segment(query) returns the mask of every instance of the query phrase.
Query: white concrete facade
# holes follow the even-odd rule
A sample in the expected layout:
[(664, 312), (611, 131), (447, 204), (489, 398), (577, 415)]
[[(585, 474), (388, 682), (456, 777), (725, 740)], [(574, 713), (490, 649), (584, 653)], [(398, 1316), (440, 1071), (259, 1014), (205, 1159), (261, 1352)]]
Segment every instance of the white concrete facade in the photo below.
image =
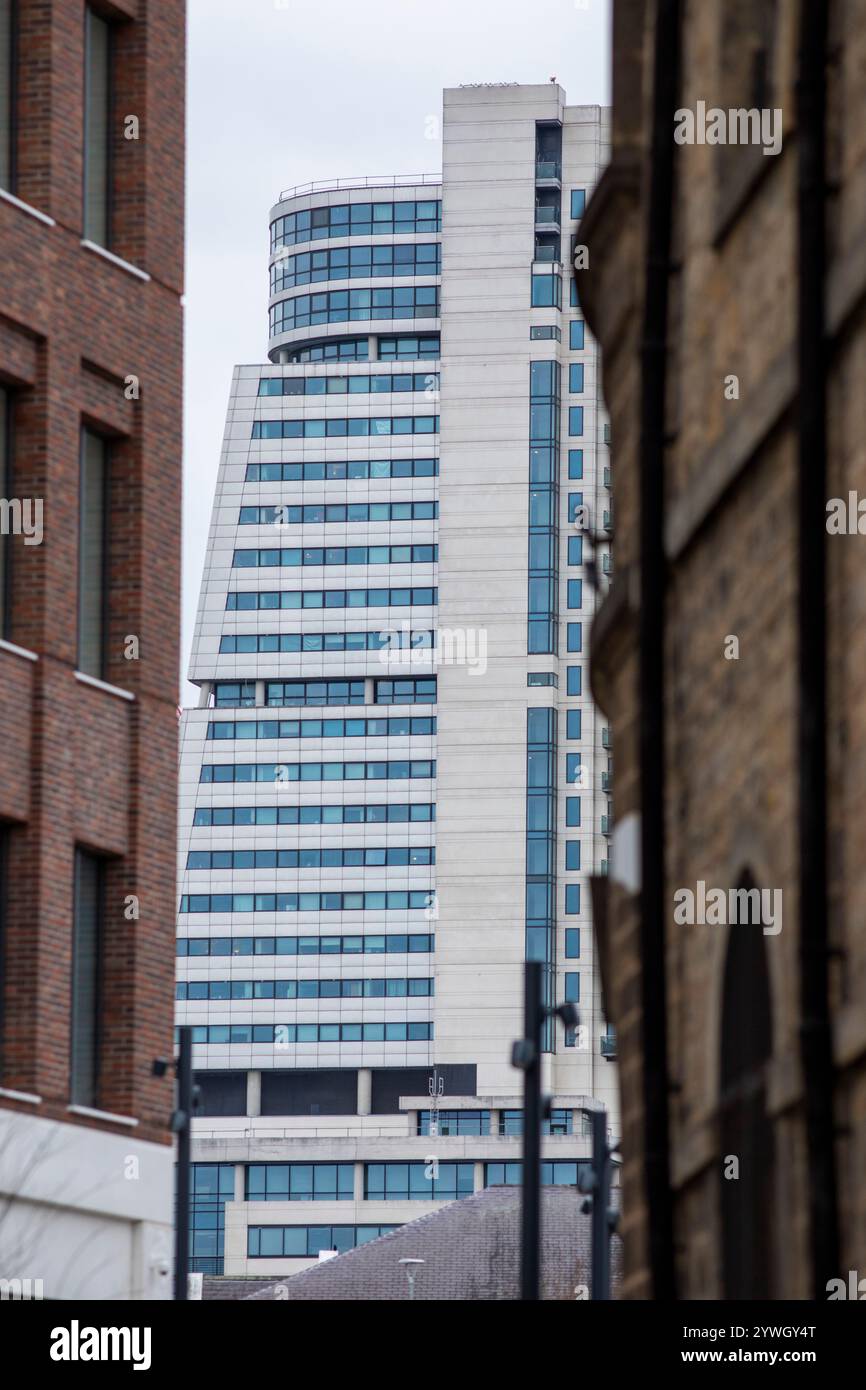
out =
[[(568, 565), (569, 495), (579, 491), (595, 528), (610, 503), (603, 476), (608, 465), (595, 344), (570, 348), (570, 293), (571, 189), (589, 192), (605, 158), (606, 112), (569, 106), (554, 85), (455, 89), (445, 93), (442, 185), (400, 180), (294, 190), (272, 209), (270, 362), (234, 371), (190, 672), (203, 696), (182, 720), (178, 1022), (194, 1026), (196, 1072), (232, 1074), (244, 1095), (195, 1122), (194, 1158), (204, 1183), (223, 1181), (194, 1236), (194, 1266), (209, 1272), (283, 1274), (304, 1266), (339, 1226), (341, 1246), (422, 1214), (433, 1204), (504, 1177), (485, 1165), (518, 1161), (519, 1074), (509, 1064), (511, 1041), (521, 1034), (522, 966), (526, 953), (527, 709), (555, 710), (556, 859), (550, 973), (557, 1002), (579, 987), (581, 1028), (567, 1039), (559, 1023), (544, 1071), (557, 1116), (544, 1153), (564, 1182), (589, 1151), (580, 1110), (603, 1103), (617, 1128), (615, 1067), (600, 1051), (604, 1029), (590, 927), (588, 877), (606, 864), (607, 755), (584, 675), (579, 695), (567, 673), (584, 665), (596, 595), (581, 562)], [(550, 652), (527, 654), (530, 481), (530, 362), (559, 364), (559, 464), (555, 638)], [(259, 1200), (246, 1186), (271, 1165), (340, 1167), (341, 1198)], [(536, 211), (538, 125), (562, 128), (559, 170), (541, 186), (546, 210), (561, 196), (561, 219)], [(276, 1086), (310, 1071), (327, 1076), (322, 1103), (297, 1100), (306, 1113), (275, 1113)], [(532, 307), (531, 275), (535, 271), (562, 279), (562, 307)], [(442, 1076), (440, 1133), (420, 1133), (428, 1075)], [(383, 681), (430, 680), (438, 684), (399, 704)], [(566, 755), (580, 754), (582, 783), (566, 785)], [(280, 1254), (259, 1228), (291, 1228)], [(582, 480), (569, 481), (569, 449), (582, 449)], [(358, 683), (309, 690), (269, 684), (299, 681)], [(569, 436), (570, 408), (583, 407), (582, 434)], [(583, 367), (582, 390), (569, 393), (570, 364)], [(389, 633), (390, 651), (366, 644), (366, 634)], [(568, 652), (573, 623), (582, 624), (582, 651)], [(446, 1164), (442, 1188), (420, 1186), (419, 1164), (427, 1182)], [(550, 261), (552, 226), (561, 228), (558, 260)], [(581, 711), (579, 737), (566, 717)], [(441, 273), (429, 248), (441, 243)]]
[(40, 1118), (37, 1114), (0, 1109), (0, 1209), (2, 1216), (3, 1282), (0, 1299), (34, 1297), (56, 1300), (150, 1300), (171, 1298), (172, 1241), (171, 1220), (173, 1154), (171, 1146), (140, 1142), (132, 1125), (128, 1135)]

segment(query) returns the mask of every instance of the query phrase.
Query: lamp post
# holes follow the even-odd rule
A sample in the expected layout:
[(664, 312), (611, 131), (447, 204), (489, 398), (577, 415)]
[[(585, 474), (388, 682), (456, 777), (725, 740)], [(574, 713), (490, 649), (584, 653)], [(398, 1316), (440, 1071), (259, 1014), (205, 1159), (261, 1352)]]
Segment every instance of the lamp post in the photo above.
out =
[(399, 1260), (399, 1264), (404, 1267), (407, 1277), (409, 1290), (408, 1297), (410, 1301), (414, 1299), (415, 1280), (418, 1267), (424, 1264), (425, 1260), (418, 1258), (404, 1257)]
[(178, 1054), (174, 1064), (165, 1059), (155, 1059), (152, 1068), (154, 1076), (164, 1076), (172, 1064), (176, 1072), (176, 1108), (172, 1114), (170, 1127), (177, 1137), (174, 1284), (174, 1297), (176, 1301), (186, 1301), (188, 1297), (188, 1278), (190, 1231), (191, 1125), (191, 1121), (198, 1097), (198, 1088), (193, 1085), (192, 1054), (192, 1030), (189, 1025), (178, 1028)]
[(588, 1181), (581, 1183), (581, 1191), (590, 1195), (582, 1210), (591, 1212), (591, 1296), (593, 1301), (606, 1301), (610, 1299), (610, 1237), (617, 1227), (618, 1215), (610, 1206), (612, 1158), (618, 1151), (618, 1144), (609, 1145), (607, 1139), (607, 1112), (602, 1108), (584, 1108), (581, 1113), (589, 1117), (592, 1131), (592, 1171)]
[(546, 1019), (557, 1016), (566, 1027), (576, 1027), (579, 1021), (577, 1008), (572, 1002), (553, 1007), (545, 1004), (542, 997), (543, 967), (540, 961), (527, 961), (525, 965), (524, 990), (524, 1037), (512, 1045), (512, 1065), (524, 1072), (523, 1153), (521, 1219), (521, 1301), (538, 1301), (540, 1297), (540, 1249), (541, 1127), (542, 1111), (541, 1078), (542, 1033)]

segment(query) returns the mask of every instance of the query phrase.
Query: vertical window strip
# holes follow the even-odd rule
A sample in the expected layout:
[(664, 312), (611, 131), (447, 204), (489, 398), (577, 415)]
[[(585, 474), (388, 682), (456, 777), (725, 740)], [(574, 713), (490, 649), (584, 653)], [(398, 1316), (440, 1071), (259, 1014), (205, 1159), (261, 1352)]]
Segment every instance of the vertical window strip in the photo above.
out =
[(7, 967), (8, 879), (9, 847), (9, 829), (0, 823), (0, 1084), (3, 1084), (5, 1055)]
[(102, 437), (85, 428), (81, 435), (79, 506), (78, 605), (78, 670), (101, 679), (105, 672), (106, 620), (106, 536), (109, 446)]
[(535, 361), (530, 363), (530, 419), (528, 616), (527, 650), (529, 654), (556, 654), (558, 650), (558, 530), (560, 410), (560, 367), (557, 361)]
[[(11, 500), (13, 487), (12, 476), (12, 458), (14, 397), (7, 388), (0, 387), (0, 499)], [(0, 525), (0, 637), (8, 639), (11, 631), (11, 570), (13, 551), (11, 535)], [(6, 516), (12, 517), (7, 508)]]
[(99, 1093), (100, 1052), (101, 968), (104, 886), (103, 863), (95, 856), (77, 848), (75, 855), (70, 1054), (70, 1099), (73, 1104), (95, 1107)]
[(110, 242), (111, 228), (111, 25), (88, 6), (85, 11), (84, 161), (83, 228), (85, 238), (107, 248)]
[[(527, 709), (526, 873), (525, 900), (525, 958), (542, 962), (543, 1000), (550, 1008), (554, 1004), (556, 916), (556, 853), (557, 715), (555, 709), (546, 707)], [(553, 1022), (549, 1017), (544, 1024), (543, 1047), (546, 1052), (553, 1049)]]
[(16, 0), (0, 0), (0, 187), (14, 194), (16, 181), (16, 85), (17, 29)]

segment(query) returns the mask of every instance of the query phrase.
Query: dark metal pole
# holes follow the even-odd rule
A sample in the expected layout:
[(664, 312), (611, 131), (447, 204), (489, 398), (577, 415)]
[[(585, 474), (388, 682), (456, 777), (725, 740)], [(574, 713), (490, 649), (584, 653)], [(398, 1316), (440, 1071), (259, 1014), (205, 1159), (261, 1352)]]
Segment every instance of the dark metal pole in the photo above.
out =
[(521, 1222), (522, 1238), (521, 1265), (521, 1301), (538, 1301), (540, 1297), (540, 1279), (539, 1274), (541, 1219), (540, 1206), (541, 1170), (541, 1033), (543, 1020), (542, 1003), (542, 963), (537, 961), (527, 961), (525, 967), (524, 1012), (524, 1039), (525, 1055), (524, 1078), (523, 1153)]
[(828, 1280), (840, 1273), (837, 1181), (835, 1163), (834, 1079), (829, 979), (827, 829), (827, 592), (826, 569), (827, 429), (827, 357), (825, 295), (826, 233), (826, 110), (827, 8), (823, 0), (804, 0), (800, 8), (800, 46), (797, 91), (798, 211), (798, 503), (799, 553), (798, 636), (799, 728), (800, 1052), (803, 1078), (808, 1165), (807, 1179), (813, 1298), (825, 1299)]
[(664, 547), (665, 487), (665, 412), (668, 303), (674, 188), (674, 118), (679, 89), (680, 0), (657, 0), (655, 19), (651, 157), (646, 244), (645, 285), (641, 349), (639, 703), (641, 844), (640, 957), (641, 1052), (645, 1190), (647, 1209), (647, 1253), (655, 1301), (676, 1297), (669, 1145), (666, 976), (665, 781), (665, 680), (664, 653), (666, 569)]
[(192, 1030), (188, 1025), (179, 1028), (179, 1053), (177, 1063), (177, 1107), (171, 1124), (178, 1137), (174, 1299), (180, 1301), (187, 1301), (190, 1234), (190, 1191), (191, 1121), (193, 1105)]
[(591, 1255), (591, 1296), (593, 1301), (610, 1300), (610, 1230), (609, 1217), (610, 1195), (610, 1154), (607, 1142), (607, 1111), (594, 1109), (591, 1115), (594, 1184), (592, 1198)]

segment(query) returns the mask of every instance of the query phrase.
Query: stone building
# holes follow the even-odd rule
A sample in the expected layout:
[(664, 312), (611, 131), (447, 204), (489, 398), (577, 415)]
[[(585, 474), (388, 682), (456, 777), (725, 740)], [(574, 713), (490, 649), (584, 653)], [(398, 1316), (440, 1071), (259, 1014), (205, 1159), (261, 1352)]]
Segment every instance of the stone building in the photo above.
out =
[(611, 878), (595, 904), (607, 1013), (617, 1029), (623, 1113), (624, 1297), (827, 1297), (827, 1282), (866, 1265), (866, 1040), (863, 828), (856, 811), (866, 794), (866, 637), (860, 618), (866, 590), (866, 545), (857, 527), (857, 500), (866, 489), (863, 401), (866, 384), (866, 127), (862, 73), (866, 49), (866, 4), (615, 2), (612, 155), (580, 226), (590, 265), (577, 273), (580, 302), (604, 356), (604, 385), (612, 432), (616, 578), (592, 628), (592, 693), (613, 728), (615, 821)]

